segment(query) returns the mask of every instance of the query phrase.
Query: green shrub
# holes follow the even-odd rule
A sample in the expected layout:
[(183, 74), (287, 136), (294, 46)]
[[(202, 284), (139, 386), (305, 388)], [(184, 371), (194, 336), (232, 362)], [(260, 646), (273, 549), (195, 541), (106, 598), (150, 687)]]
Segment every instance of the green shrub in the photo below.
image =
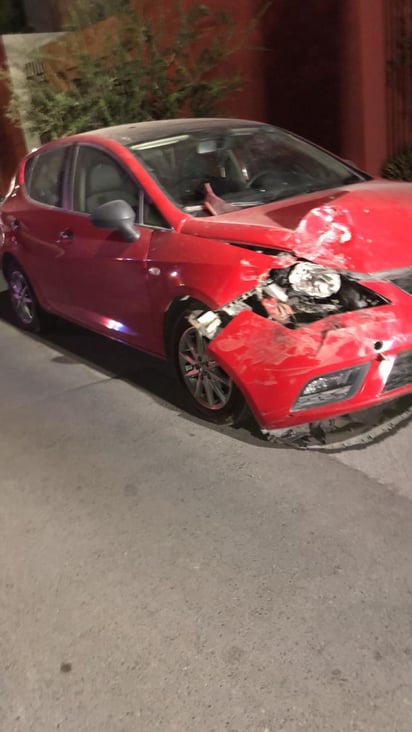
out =
[(399, 152), (389, 157), (384, 164), (382, 170), (382, 174), (384, 178), (406, 181), (412, 182), (412, 145), (409, 145)]
[[(100, 0), (92, 5), (89, 0), (71, 0), (67, 21), (67, 34), (61, 41), (32, 55), (33, 67), (44, 69), (44, 73), (26, 79), (24, 94), (13, 89), (9, 81), (11, 97), (7, 112), (14, 125), (24, 123), (44, 141), (65, 135), (127, 122), (183, 116), (208, 116), (224, 112), (229, 96), (241, 89), (243, 80), (236, 70), (225, 73), (225, 62), (247, 43), (266, 5), (246, 28), (239, 28), (232, 14), (197, 3), (192, 5), (184, 0), (170, 0), (159, 12), (152, 12), (156, 5), (152, 0), (135, 4), (135, 0)], [(108, 24), (104, 44), (93, 43), (96, 20)]]

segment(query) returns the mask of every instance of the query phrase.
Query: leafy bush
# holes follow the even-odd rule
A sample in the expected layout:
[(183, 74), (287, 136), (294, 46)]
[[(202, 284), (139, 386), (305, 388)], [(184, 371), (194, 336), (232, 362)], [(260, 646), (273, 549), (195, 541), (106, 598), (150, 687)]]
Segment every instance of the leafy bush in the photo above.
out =
[(206, 5), (199, 5), (186, 9), (184, 0), (171, 0), (162, 11), (153, 10), (155, 3), (136, 6), (132, 0), (102, 0), (91, 6), (90, 0), (78, 0), (70, 4), (66, 36), (37, 52), (30, 67), (42, 71), (27, 78), (25, 94), (13, 92), (7, 114), (17, 125), (22, 121), (44, 141), (65, 135), (127, 122), (183, 116), (209, 116), (225, 110), (223, 100), (242, 87), (240, 74), (224, 75), (224, 62), (247, 42), (253, 27), (241, 31), (228, 13), (212, 10)]
[(393, 179), (412, 182), (412, 145), (409, 145), (399, 152), (389, 157), (383, 166), (382, 171), (383, 178)]

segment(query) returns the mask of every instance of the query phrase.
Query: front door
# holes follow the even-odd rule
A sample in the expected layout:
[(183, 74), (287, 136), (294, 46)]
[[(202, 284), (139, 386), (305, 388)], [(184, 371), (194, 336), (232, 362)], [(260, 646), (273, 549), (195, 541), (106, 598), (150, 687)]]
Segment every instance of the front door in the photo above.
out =
[(78, 322), (108, 335), (112, 335), (144, 350), (151, 350), (152, 332), (151, 317), (147, 287), (146, 266), (147, 254), (153, 230), (145, 227), (139, 229), (139, 239), (132, 243), (126, 242), (119, 232), (98, 228), (92, 223), (90, 215), (98, 206), (111, 200), (124, 199), (134, 208), (137, 216), (141, 196), (138, 184), (131, 178), (118, 161), (101, 149), (87, 145), (80, 145), (77, 152), (74, 177), (73, 210), (67, 220), (64, 266), (70, 294), (69, 317)]

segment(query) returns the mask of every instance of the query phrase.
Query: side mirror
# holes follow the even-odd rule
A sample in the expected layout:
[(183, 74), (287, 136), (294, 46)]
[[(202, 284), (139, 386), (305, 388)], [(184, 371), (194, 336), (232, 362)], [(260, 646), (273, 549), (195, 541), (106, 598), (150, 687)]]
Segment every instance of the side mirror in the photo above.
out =
[(135, 228), (135, 213), (131, 206), (125, 201), (120, 199), (107, 202), (97, 207), (91, 214), (91, 221), (97, 227), (115, 230), (120, 232), (126, 242), (133, 242), (139, 239), (140, 234)]

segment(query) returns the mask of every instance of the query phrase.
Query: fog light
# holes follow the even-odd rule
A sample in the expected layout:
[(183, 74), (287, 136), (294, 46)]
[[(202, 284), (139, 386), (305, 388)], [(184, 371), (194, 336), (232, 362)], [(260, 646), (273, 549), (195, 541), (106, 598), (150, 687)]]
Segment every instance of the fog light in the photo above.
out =
[(353, 367), (334, 372), (317, 377), (308, 382), (300, 394), (293, 407), (293, 411), (312, 408), (344, 400), (353, 396), (359, 389), (369, 368), (369, 364), (362, 365)]

